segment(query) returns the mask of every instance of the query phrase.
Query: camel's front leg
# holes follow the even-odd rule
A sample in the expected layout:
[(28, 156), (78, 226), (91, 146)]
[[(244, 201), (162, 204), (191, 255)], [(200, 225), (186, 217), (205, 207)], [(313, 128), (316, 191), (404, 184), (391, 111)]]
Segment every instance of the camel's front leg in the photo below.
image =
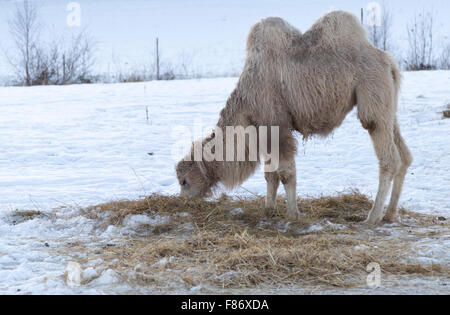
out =
[(265, 207), (268, 209), (274, 209), (276, 205), (276, 199), (277, 191), (279, 186), (280, 180), (279, 176), (277, 172), (265, 172), (265, 177), (267, 184), (267, 193), (265, 203)]
[(289, 219), (298, 220), (300, 217), (300, 213), (298, 209), (297, 203), (296, 186), (296, 171), (295, 160), (293, 159), (289, 161), (280, 161), (280, 164), (278, 172), (279, 177), (285, 188), (287, 197), (287, 204), (288, 202), (287, 211), (287, 216)]

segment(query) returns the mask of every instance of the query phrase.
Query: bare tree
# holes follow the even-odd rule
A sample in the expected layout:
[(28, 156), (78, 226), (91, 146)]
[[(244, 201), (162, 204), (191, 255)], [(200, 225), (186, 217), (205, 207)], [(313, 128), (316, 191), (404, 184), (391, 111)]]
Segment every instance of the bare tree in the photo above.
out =
[(393, 21), (392, 15), (385, 5), (383, 5), (383, 11), (381, 21), (381, 49), (385, 51), (388, 51), (393, 48), (391, 44), (392, 38), (391, 39), (392, 34), (392, 19)]
[(93, 64), (93, 56), (92, 51), (94, 46), (93, 39), (84, 31), (70, 38), (63, 38), (59, 40), (55, 40), (47, 44), (41, 43), (39, 47), (33, 69), (32, 85), (41, 85), (54, 84), (58, 85), (76, 83), (87, 83), (91, 82), (91, 71)]
[(156, 80), (160, 80), (160, 61), (159, 44), (159, 40), (160, 39), (156, 38)]
[(391, 43), (392, 39), (392, 23), (393, 17), (387, 6), (386, 6), (384, 2), (381, 8), (380, 25), (375, 23), (372, 25), (368, 25), (366, 26), (369, 38), (374, 46), (382, 50), (389, 51), (393, 48)]
[(9, 62), (15, 69), (18, 83), (29, 86), (34, 85), (60, 84), (79, 83), (87, 83), (91, 81), (91, 71), (93, 64), (93, 55), (94, 41), (90, 35), (84, 30), (75, 35), (58, 39), (54, 36), (52, 40), (48, 42), (41, 41), (39, 38), (41, 27), (39, 20), (39, 11), (36, 3), (28, 0), (24, 0), (17, 6), (12, 18), (9, 22), (9, 29), (15, 43), (13, 53), (6, 55)]
[(32, 80), (31, 73), (32, 63), (37, 53), (36, 46), (38, 40), (40, 28), (40, 23), (38, 17), (38, 7), (35, 2), (24, 0), (19, 4), (18, 4), (13, 16), (9, 21), (9, 30), (14, 40), (15, 48), (18, 54), (15, 58), (8, 57), (8, 60), (13, 67), (19, 72), (20, 79), (27, 85), (32, 85)]
[(439, 61), (439, 68), (443, 70), (450, 70), (450, 44), (448, 44), (444, 46), (441, 53)]
[(86, 83), (90, 82), (91, 70), (94, 63), (93, 54), (93, 50), (95, 43), (91, 36), (84, 30), (77, 35), (71, 38), (64, 51), (60, 52), (59, 57), (56, 63), (56, 68), (62, 68), (59, 72), (63, 74), (57, 78), (60, 84), (64, 84), (76, 82), (79, 83)]
[(408, 71), (409, 70), (430, 70), (436, 68), (436, 62), (434, 58), (434, 15), (429, 12), (424, 12), (418, 15), (416, 14), (407, 26), (407, 30), (409, 49), (406, 61)]

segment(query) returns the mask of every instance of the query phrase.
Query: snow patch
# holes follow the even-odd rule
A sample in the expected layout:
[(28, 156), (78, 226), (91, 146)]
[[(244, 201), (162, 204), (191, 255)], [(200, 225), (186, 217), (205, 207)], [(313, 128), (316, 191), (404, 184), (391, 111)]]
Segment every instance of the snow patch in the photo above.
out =
[(234, 208), (236, 209), (232, 209), (230, 212), (231, 215), (234, 216), (239, 215), (245, 212), (244, 211), (244, 210), (240, 208)]
[(103, 286), (115, 284), (119, 282), (121, 282), (120, 281), (117, 274), (114, 270), (110, 269), (108, 269), (102, 273), (100, 277), (91, 282), (92, 285), (96, 285)]
[(157, 215), (153, 217), (150, 217), (146, 215), (139, 214), (137, 215), (130, 215), (125, 218), (123, 222), (123, 226), (133, 229), (137, 228), (143, 225), (157, 226), (158, 225), (165, 225), (169, 223), (170, 222), (170, 218), (166, 216), (163, 216)]

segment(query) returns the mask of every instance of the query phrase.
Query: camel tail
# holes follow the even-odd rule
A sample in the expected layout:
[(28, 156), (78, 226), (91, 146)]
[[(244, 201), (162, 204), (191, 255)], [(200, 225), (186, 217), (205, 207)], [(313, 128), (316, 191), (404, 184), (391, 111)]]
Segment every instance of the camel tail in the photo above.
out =
[(401, 87), (402, 77), (400, 69), (395, 60), (391, 57), (390, 56), (391, 70), (393, 78), (396, 95), (398, 95), (399, 92)]
[(391, 72), (393, 80), (394, 98), (395, 113), (396, 111), (397, 113), (398, 103), (398, 99), (400, 88), (401, 90), (402, 76), (401, 71), (396, 61), (389, 55), (388, 55), (391, 68)]

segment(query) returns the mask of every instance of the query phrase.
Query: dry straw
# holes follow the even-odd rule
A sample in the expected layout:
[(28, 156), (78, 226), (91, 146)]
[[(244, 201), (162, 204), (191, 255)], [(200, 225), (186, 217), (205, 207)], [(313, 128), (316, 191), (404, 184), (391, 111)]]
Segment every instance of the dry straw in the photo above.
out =
[[(384, 275), (404, 275), (437, 276), (450, 274), (450, 266), (409, 264), (414, 252), (411, 248), (425, 227), (439, 226), (438, 233), (449, 233), (449, 223), (441, 218), (413, 213), (402, 209), (401, 214), (401, 224), (375, 230), (363, 228), (360, 224), (373, 204), (366, 196), (354, 192), (346, 195), (299, 200), (299, 208), (303, 215), (301, 222), (287, 222), (283, 216), (285, 205), (280, 199), (276, 210), (265, 211), (263, 198), (250, 198), (232, 199), (224, 195), (216, 201), (207, 201), (171, 196), (152, 195), (139, 201), (123, 201), (106, 203), (87, 209), (84, 215), (98, 220), (100, 229), (113, 225), (121, 225), (127, 216), (137, 214), (168, 216), (170, 220), (160, 225), (143, 227), (148, 233), (138, 236), (132, 235), (112, 246), (102, 248), (101, 254), (108, 267), (114, 269), (127, 281), (164, 288), (171, 283), (182, 283), (189, 288), (200, 284), (214, 288), (250, 288), (263, 285), (275, 287), (290, 285), (312, 286), (321, 284), (342, 287), (352, 287), (364, 284), (367, 276), (366, 267), (371, 262), (379, 263)], [(405, 230), (419, 232), (415, 236)], [(106, 220), (103, 214), (110, 213)], [(179, 216), (182, 212), (190, 215)]]

